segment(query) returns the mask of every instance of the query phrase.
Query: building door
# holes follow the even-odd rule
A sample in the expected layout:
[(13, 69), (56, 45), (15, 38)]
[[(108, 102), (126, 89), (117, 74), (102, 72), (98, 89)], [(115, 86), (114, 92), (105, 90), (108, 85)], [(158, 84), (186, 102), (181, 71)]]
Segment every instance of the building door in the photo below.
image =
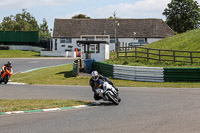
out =
[(57, 39), (55, 39), (55, 50), (57, 50)]

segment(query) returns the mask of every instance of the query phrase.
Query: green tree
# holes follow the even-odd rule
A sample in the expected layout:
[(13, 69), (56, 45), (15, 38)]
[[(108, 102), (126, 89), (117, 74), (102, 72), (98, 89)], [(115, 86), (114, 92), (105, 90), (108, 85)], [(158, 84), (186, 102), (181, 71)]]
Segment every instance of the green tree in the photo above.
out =
[(11, 15), (7, 17), (4, 17), (3, 21), (1, 25), (2, 26), (2, 30), (13, 31), (35, 31), (39, 30), (39, 27), (37, 22), (35, 18), (31, 15), (30, 14), (30, 13), (25, 10), (27, 9), (22, 9), (22, 13), (19, 13), (15, 15), (16, 16)]
[(40, 31), (40, 36), (45, 38), (50, 37), (50, 32), (49, 31), (47, 22), (45, 18), (43, 18), (43, 22), (44, 23), (40, 24), (40, 29), (39, 27)]
[(164, 9), (163, 15), (167, 16), (166, 17), (166, 23), (176, 32), (180, 33), (185, 32), (185, 31), (194, 29), (199, 27), (200, 13), (200, 9), (198, 5), (198, 2), (193, 0), (172, 0), (171, 3), (168, 4), (168, 8)]
[(80, 14), (73, 16), (72, 19), (89, 19), (91, 18), (86, 16), (88, 15), (83, 14)]
[(111, 16), (107, 19), (115, 19), (113, 18), (115, 17)]
[(7, 31), (12, 30), (13, 30), (16, 23), (14, 21), (14, 17), (12, 15), (9, 17), (4, 17), (3, 22), (1, 24), (2, 30), (9, 30)]

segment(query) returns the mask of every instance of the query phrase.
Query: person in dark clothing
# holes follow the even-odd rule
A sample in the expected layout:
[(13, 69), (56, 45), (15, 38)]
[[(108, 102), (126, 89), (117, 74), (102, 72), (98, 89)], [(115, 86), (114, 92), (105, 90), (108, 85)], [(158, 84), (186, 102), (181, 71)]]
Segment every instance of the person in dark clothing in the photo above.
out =
[(97, 71), (93, 71), (91, 74), (91, 78), (89, 82), (90, 86), (91, 86), (92, 90), (94, 93), (94, 99), (97, 100), (103, 99), (97, 94), (96, 89), (98, 89), (98, 87), (101, 83), (101, 82), (105, 81), (112, 85), (116, 90), (117, 92), (118, 90), (119, 89), (115, 87), (112, 81), (108, 80), (110, 79), (106, 77), (104, 77), (101, 75), (99, 75)]

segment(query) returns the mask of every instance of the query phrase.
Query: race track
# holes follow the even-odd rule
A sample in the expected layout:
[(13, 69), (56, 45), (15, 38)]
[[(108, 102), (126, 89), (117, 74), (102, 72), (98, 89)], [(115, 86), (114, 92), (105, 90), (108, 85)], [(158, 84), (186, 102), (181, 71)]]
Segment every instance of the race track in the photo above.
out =
[[(0, 133), (109, 133), (180, 133), (198, 133), (200, 130), (200, 115), (198, 114), (200, 110), (200, 89), (198, 88), (193, 89), (189, 88), (182, 89), (180, 88), (139, 88), (133, 87), (129, 88), (125, 87), (120, 88), (120, 94), (122, 101), (118, 107), (112, 104), (103, 102), (101, 105), (82, 109), (69, 110), (48, 112), (11, 115), (0, 115)], [(52, 99), (75, 99), (93, 101), (93, 96), (90, 86), (59, 86), (31, 85), (0, 85), (0, 99), (25, 99), (29, 98)]]

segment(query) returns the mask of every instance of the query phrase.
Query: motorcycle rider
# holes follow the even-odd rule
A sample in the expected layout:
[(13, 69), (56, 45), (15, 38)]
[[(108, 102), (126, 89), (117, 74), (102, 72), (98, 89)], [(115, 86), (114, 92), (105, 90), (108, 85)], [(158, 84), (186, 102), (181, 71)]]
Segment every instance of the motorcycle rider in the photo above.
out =
[(12, 71), (12, 65), (11, 61), (8, 61), (6, 65), (5, 63), (4, 66), (2, 68), (0, 76), (0, 80), (2, 80), (2, 77), (1, 76), (5, 71), (7, 67), (9, 68), (12, 73), (13, 69)]
[(99, 85), (101, 81), (105, 81), (112, 85), (116, 90), (118, 93), (118, 88), (115, 87), (112, 81), (111, 81), (106, 77), (101, 76), (103, 75), (99, 75), (97, 71), (93, 71), (91, 74), (91, 78), (89, 82), (89, 83), (92, 88), (93, 93), (94, 91), (94, 98), (95, 100), (99, 100), (103, 98), (98, 95), (100, 94), (97, 94), (96, 89), (98, 89), (98, 85)]

